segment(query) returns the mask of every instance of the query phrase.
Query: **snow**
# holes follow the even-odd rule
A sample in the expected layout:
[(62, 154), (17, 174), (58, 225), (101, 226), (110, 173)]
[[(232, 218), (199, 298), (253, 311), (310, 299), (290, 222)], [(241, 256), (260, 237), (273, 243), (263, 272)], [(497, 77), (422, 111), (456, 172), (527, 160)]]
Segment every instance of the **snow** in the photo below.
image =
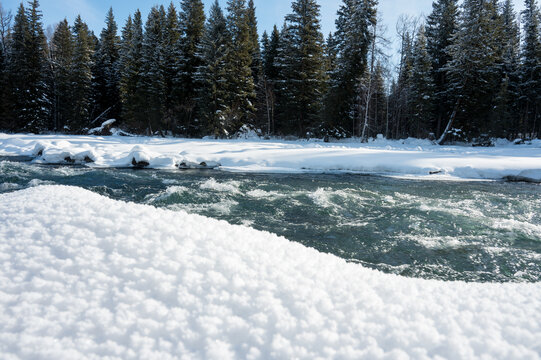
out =
[(271, 234), (199, 216), (117, 201), (75, 187), (40, 186), (0, 196), (0, 358), (5, 359), (97, 359), (307, 359), (330, 358), (353, 359), (407, 359), (452, 358), (541, 359), (541, 284), (483, 284), (431, 281), (387, 275), (302, 246)]
[(516, 145), (508, 141), (496, 141), (496, 147), (484, 148), (465, 146), (437, 146), (427, 140), (409, 139), (398, 141), (389, 141), (380, 137), (366, 144), (355, 141), (328, 143), (315, 141), (243, 140), (190, 140), (184, 139), (112, 136), (108, 137), (43, 135), (14, 135), (0, 134), (0, 156), (37, 156), (35, 162), (62, 163), (67, 157), (80, 163), (87, 154), (93, 162), (85, 165), (92, 167), (133, 167), (133, 160), (149, 163), (148, 168), (164, 169), (187, 168), (217, 168), (225, 171), (248, 172), (279, 172), (290, 173), (313, 172), (345, 172), (378, 174), (392, 176), (410, 176), (431, 179), (498, 179), (511, 178), (541, 181), (541, 141), (537, 140), (524, 145)]
[(97, 127), (89, 130), (88, 133), (88, 134), (92, 135), (93, 134), (98, 134), (102, 133), (105, 129), (111, 127), (116, 121), (116, 119), (109, 119), (102, 123), (100, 127)]

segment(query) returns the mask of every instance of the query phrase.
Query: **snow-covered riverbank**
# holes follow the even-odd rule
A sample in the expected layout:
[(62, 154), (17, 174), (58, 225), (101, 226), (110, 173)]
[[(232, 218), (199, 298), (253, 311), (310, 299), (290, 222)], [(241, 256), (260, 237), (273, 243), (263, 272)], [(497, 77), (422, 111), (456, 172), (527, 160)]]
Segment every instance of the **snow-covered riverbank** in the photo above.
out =
[(440, 357), (458, 359), (486, 358), (515, 359), (538, 359), (541, 353), (541, 284), (471, 284), (418, 280), (383, 274), (310, 249), (270, 234), (198, 216), (116, 201), (73, 187), (41, 186), (0, 196), (0, 358), (20, 358), (83, 359), (87, 358), (204, 359), (304, 359), (327, 358), (360, 359), (424, 359)]
[(476, 148), (464, 146), (436, 146), (424, 140), (389, 141), (383, 140), (362, 144), (355, 142), (330, 143), (299, 141), (202, 140), (169, 139), (140, 137), (111, 137), (38, 135), (12, 135), (0, 134), (0, 156), (33, 156), (36, 162), (49, 163), (77, 162), (96, 167), (130, 167), (137, 163), (150, 168), (163, 169), (173, 169), (177, 167), (197, 167), (201, 164), (213, 167), (219, 164), (221, 170), (244, 172), (355, 172), (387, 175), (424, 177), (432, 179), (502, 179), (508, 177), (541, 180), (541, 140), (527, 145), (514, 145), (510, 143), (501, 143), (492, 148)]

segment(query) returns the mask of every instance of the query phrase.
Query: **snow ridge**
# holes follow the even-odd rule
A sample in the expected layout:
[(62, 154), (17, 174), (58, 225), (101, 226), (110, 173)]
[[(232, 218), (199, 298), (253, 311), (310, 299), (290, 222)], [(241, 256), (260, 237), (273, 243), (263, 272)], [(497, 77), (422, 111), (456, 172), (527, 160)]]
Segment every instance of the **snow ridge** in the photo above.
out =
[(541, 354), (541, 284), (471, 284), (418, 280), (383, 274), (304, 247), (271, 234), (198, 216), (112, 200), (79, 188), (56, 186), (40, 186), (0, 196), (0, 358), (87, 359), (283, 359), (287, 358), (404, 359), (452, 358), (539, 359)]

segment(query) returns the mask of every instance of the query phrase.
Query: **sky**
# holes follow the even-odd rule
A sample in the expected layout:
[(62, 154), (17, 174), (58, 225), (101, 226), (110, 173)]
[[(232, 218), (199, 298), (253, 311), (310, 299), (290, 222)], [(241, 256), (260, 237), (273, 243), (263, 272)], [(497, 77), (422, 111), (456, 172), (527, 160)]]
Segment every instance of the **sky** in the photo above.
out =
[[(112, 7), (120, 29), (129, 15), (139, 8), (145, 18), (152, 5), (168, 5), (172, 0), (132, 0), (128, 1), (124, 0), (41, 0), (40, 2), (44, 17), (43, 21), (46, 28), (57, 23), (66, 17), (71, 24), (78, 13), (89, 26), (98, 36), (104, 24), (105, 15), (109, 7)], [(379, 0), (378, 10), (387, 30), (386, 37), (392, 41), (396, 36), (396, 23), (400, 15), (404, 14), (412, 16), (427, 15), (431, 12), (432, 0)], [(256, 8), (259, 29), (261, 33), (266, 29), (269, 33), (275, 24), (280, 28), (286, 15), (290, 12), (292, 0), (254, 0)], [(337, 11), (343, 0), (319, 0), (321, 7), (321, 16), (322, 30), (325, 35), (334, 30), (334, 24)], [(17, 0), (0, 0), (0, 4), (6, 9), (10, 9), (15, 12), (21, 1)], [(514, 0), (517, 13), (522, 7), (523, 0)], [(207, 11), (215, 0), (203, 0)], [(392, 56), (397, 46), (392, 46), (386, 51)], [(220, 4), (225, 8), (227, 0), (220, 0)], [(174, 0), (175, 5), (179, 8), (179, 0)]]

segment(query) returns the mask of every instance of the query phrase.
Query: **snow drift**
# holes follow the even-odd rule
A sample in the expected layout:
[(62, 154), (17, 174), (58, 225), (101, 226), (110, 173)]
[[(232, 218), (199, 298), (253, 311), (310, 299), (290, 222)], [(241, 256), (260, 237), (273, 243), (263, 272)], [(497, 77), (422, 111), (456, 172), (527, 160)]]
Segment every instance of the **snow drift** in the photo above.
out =
[(41, 186), (0, 196), (0, 357), (4, 359), (21, 358), (66, 359), (104, 358), (115, 359), (305, 359), (328, 358), (359, 359), (426, 359), (440, 356), (453, 359), (490, 358), (537, 359), (541, 353), (541, 284), (469, 284), (419, 280), (386, 275), (307, 248), (274, 235), (198, 216), (112, 200), (78, 188), (53, 186)]
[(541, 141), (535, 141), (530, 144), (516, 145), (510, 142), (498, 142), (495, 148), (475, 148), (463, 146), (436, 146), (425, 140), (389, 141), (381, 139), (365, 144), (354, 142), (328, 143), (301, 141), (201, 140), (113, 136), (109, 137), (42, 135), (12, 135), (0, 134), (0, 156), (35, 156), (35, 162), (56, 163), (76, 162), (92, 167), (143, 167), (159, 169), (216, 168), (227, 171), (248, 172), (283, 172), (292, 173), (315, 172), (351, 172), (420, 177), (428, 179), (505, 179), (515, 181), (526, 181), (541, 182)]

